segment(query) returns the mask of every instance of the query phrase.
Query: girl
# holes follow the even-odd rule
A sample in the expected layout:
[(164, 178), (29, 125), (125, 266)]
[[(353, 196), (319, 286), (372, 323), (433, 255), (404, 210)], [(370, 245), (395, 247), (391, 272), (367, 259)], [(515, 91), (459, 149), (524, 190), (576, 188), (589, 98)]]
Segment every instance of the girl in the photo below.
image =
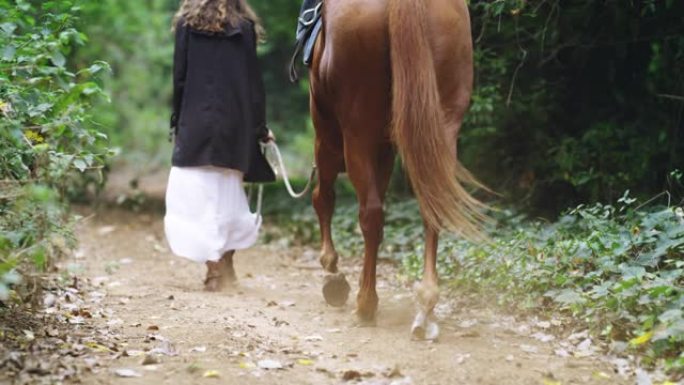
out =
[(199, 262), (206, 262), (207, 268), (205, 290), (217, 291), (235, 279), (233, 257), (235, 250), (248, 248), (255, 243), (262, 219), (251, 213), (242, 183), (274, 181), (275, 176), (260, 150), (259, 141), (275, 140), (266, 126), (264, 88), (256, 53), (256, 46), (263, 33), (257, 16), (245, 0), (184, 0), (174, 20), (175, 44), (173, 79), (174, 91), (171, 127), (175, 142), (166, 197), (165, 233), (173, 254)]

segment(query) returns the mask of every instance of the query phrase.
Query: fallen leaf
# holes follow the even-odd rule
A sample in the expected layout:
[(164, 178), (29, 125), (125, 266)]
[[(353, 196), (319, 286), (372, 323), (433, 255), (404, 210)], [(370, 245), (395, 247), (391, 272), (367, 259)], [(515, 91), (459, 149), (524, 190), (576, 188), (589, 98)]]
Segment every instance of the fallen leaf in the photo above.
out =
[(98, 234), (102, 236), (109, 234), (115, 231), (116, 230), (116, 226), (104, 226), (98, 229)]
[(306, 336), (304, 339), (305, 341), (310, 342), (323, 341), (323, 337), (319, 335), (313, 335), (309, 336)]
[(538, 332), (533, 334), (530, 336), (541, 342), (545, 342), (544, 343), (552, 341), (556, 338), (555, 337), (551, 335), (543, 333)]
[(591, 375), (596, 379), (609, 379), (612, 377), (606, 373), (602, 371), (596, 371)]
[(474, 326), (478, 324), (478, 321), (474, 319), (470, 320), (465, 320), (460, 322), (458, 326), (461, 328), (469, 328)]
[(653, 331), (649, 331), (649, 332), (643, 334), (629, 341), (630, 345), (635, 346), (639, 346), (644, 344), (650, 341), (653, 336), (654, 332)]
[(648, 373), (642, 369), (641, 368), (637, 368), (635, 372), (636, 376), (636, 384), (639, 385), (652, 385), (652, 381)]
[(114, 326), (123, 324), (123, 320), (119, 319), (112, 319), (106, 322), (107, 326)]
[(158, 357), (152, 354), (146, 354), (142, 360), (141, 363), (141, 365), (145, 366), (146, 365), (155, 365), (160, 363), (160, 361)]
[(590, 356), (594, 354), (594, 350), (592, 346), (592, 342), (590, 338), (587, 338), (577, 345), (576, 350), (574, 353), (575, 358), (576, 357), (585, 357)]
[(54, 306), (57, 300), (57, 298), (54, 294), (50, 293), (48, 293), (43, 299), (43, 303), (44, 307), (49, 308)]
[(218, 378), (220, 377), (220, 373), (218, 371), (214, 370), (208, 370), (204, 372), (203, 377), (206, 378)]
[(94, 342), (86, 342), (84, 345), (93, 350), (99, 352), (110, 352), (111, 350), (107, 347), (98, 343)]
[(469, 330), (471, 331), (467, 331), (456, 333), (455, 336), (461, 338), (478, 338), (481, 336), (479, 332), (475, 330)]
[(179, 354), (178, 353), (173, 345), (170, 341), (165, 341), (160, 342), (162, 343), (157, 347), (151, 350), (150, 351), (149, 353), (166, 355), (167, 356), (176, 356)]
[(75, 316), (77, 317), (73, 317), (69, 318), (69, 323), (75, 325), (80, 325), (85, 324), (85, 318), (80, 316)]
[(27, 341), (31, 341), (35, 340), (35, 334), (30, 330), (23, 330), (24, 335)]
[(240, 368), (243, 369), (251, 369), (256, 368), (256, 365), (251, 362), (240, 362), (239, 365)]
[(458, 366), (459, 365), (465, 362), (466, 359), (470, 358), (471, 355), (469, 354), (456, 354), (455, 362)]
[(267, 370), (273, 370), (282, 369), (283, 367), (282, 363), (278, 361), (270, 359), (265, 359), (264, 360), (260, 360), (257, 364), (259, 368)]
[(551, 379), (546, 378), (542, 381), (544, 385), (561, 385), (561, 383), (562, 382)]
[(402, 373), (401, 372), (400, 367), (397, 363), (393, 368), (389, 368), (383, 372), (383, 375), (388, 378), (394, 378), (403, 377)]
[(148, 326), (147, 330), (150, 331), (160, 331), (159, 326), (155, 325), (151, 325), (149, 326)]
[(567, 337), (567, 340), (572, 341), (576, 341), (586, 339), (588, 336), (588, 332), (586, 329), (585, 331), (574, 333)]
[(309, 366), (313, 365), (314, 362), (312, 360), (308, 359), (300, 359), (296, 362), (300, 365), (305, 366)]
[(124, 356), (135, 357), (141, 356), (145, 353), (143, 351), (139, 350), (125, 350), (124, 352)]
[(116, 376), (126, 378), (141, 377), (143, 376), (139, 373), (131, 369), (121, 368), (123, 369), (116, 369), (115, 372)]
[(359, 380), (362, 376), (361, 373), (355, 370), (348, 370), (343, 373), (342, 378), (345, 381)]

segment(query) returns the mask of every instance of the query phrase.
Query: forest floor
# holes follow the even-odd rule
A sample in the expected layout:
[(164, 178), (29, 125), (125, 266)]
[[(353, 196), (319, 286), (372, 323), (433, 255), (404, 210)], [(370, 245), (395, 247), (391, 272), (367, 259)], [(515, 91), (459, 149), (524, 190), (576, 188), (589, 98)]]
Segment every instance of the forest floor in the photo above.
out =
[[(236, 254), (237, 285), (220, 293), (203, 292), (204, 266), (175, 257), (169, 251), (164, 240), (162, 214), (155, 211), (137, 213), (120, 209), (80, 207), (76, 209), (83, 217), (77, 227), (79, 249), (60, 263), (60, 269), (79, 279), (72, 289), (50, 292), (47, 313), (64, 314), (69, 331), (52, 331), (53, 336), (73, 345), (54, 354), (71, 354), (78, 370), (66, 376), (68, 381), (86, 384), (338, 384), (342, 383), (381, 384), (495, 384), (633, 384), (634, 376), (583, 331), (559, 320), (500, 313), (489, 300), (444, 293), (437, 311), (442, 329), (438, 342), (412, 341), (409, 331), (415, 308), (411, 286), (394, 263), (384, 260), (378, 267), (379, 312), (376, 327), (357, 327), (352, 296), (345, 308), (328, 307), (320, 294), (324, 275), (318, 263), (316, 251), (310, 248), (284, 248), (277, 241)], [(362, 258), (342, 258), (341, 266), (355, 291)], [(53, 369), (39, 370), (24, 369), (23, 379), (38, 382)]]

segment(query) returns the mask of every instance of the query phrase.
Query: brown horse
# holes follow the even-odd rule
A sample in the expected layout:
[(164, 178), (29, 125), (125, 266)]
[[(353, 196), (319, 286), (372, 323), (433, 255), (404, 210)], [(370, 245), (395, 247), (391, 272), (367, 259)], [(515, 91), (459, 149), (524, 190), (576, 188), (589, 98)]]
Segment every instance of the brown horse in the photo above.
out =
[[(316, 131), (315, 158), (319, 169), (318, 184), (312, 199), (320, 221), (322, 252), (320, 262), (329, 273), (337, 273), (338, 256), (331, 237), (331, 218), (334, 210), (334, 183), (339, 173), (346, 171), (356, 190), (359, 206), (359, 220), (365, 242), (365, 257), (357, 302), (357, 314), (362, 321), (374, 321), (379, 299), (376, 292), (376, 259), (383, 236), (384, 200), (394, 163), (395, 151), (399, 151), (418, 200), (425, 225), (424, 280), (416, 287), (419, 309), (412, 331), (417, 338), (435, 338), (439, 330), (431, 315), (438, 299), (438, 276), (436, 271), (436, 253), (440, 229), (478, 237), (481, 204), (470, 196), (459, 182), (478, 183), (459, 164), (456, 157), (457, 136), (470, 101), (473, 78), (470, 20), (465, 0), (324, 0), (324, 28), (315, 46), (314, 58), (310, 72), (310, 106)], [(328, 303), (338, 303), (341, 295), (345, 300), (349, 289), (341, 274), (330, 277), (324, 289)], [(347, 288), (347, 293), (336, 293), (334, 288)]]

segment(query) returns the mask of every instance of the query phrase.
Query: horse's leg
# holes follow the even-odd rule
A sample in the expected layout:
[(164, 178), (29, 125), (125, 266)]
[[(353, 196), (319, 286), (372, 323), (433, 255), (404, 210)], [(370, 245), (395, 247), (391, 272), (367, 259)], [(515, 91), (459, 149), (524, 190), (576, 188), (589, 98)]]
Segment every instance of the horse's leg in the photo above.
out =
[(418, 304), (418, 312), (414, 320), (412, 328), (412, 334), (415, 338), (433, 340), (437, 339), (439, 333), (439, 329), (434, 317), (433, 311), (439, 299), (438, 275), (436, 267), (437, 259), (437, 250), (439, 234), (436, 230), (425, 223), (425, 236), (426, 240), (424, 258), (424, 264), (423, 279), (416, 287), (416, 297)]
[[(332, 237), (331, 224), (335, 206), (335, 196), (334, 185), (339, 172), (344, 171), (344, 160), (341, 145), (324, 140), (332, 134), (323, 135), (322, 133), (317, 135), (315, 147), (315, 153), (316, 163), (318, 170), (318, 183), (313, 193), (313, 204), (319, 220), (322, 247), (319, 260), (323, 268), (330, 273), (337, 273), (338, 269), (337, 265), (339, 257), (335, 249)], [(314, 121), (319, 131), (323, 131), (326, 125), (324, 120), (319, 118), (314, 113)]]
[(381, 144), (372, 144), (372, 139), (362, 143), (346, 141), (347, 170), (350, 178), (355, 188), (359, 205), (359, 219), (364, 239), (364, 262), (359, 291), (357, 297), (357, 315), (362, 322), (369, 323), (374, 322), (379, 300), (376, 291), (376, 267), (378, 250), (383, 237), (384, 213), (383, 206), (385, 196), (392, 170), (394, 154), (389, 142)]
[(333, 118), (327, 117), (321, 112), (312, 98), (311, 107), (312, 117), (316, 131), (315, 156), (318, 170), (318, 183), (313, 193), (313, 204), (318, 216), (322, 243), (319, 261), (324, 269), (332, 275), (326, 276), (323, 288), (323, 294), (327, 303), (332, 306), (342, 306), (346, 303), (350, 291), (350, 287), (344, 275), (338, 272), (337, 264), (339, 257), (335, 249), (332, 237), (331, 225), (335, 204), (335, 196), (334, 185), (339, 173), (344, 171), (344, 162), (343, 143), (337, 123)]
[[(434, 308), (439, 300), (439, 289), (438, 274), (436, 266), (437, 262), (437, 252), (439, 236), (439, 232), (424, 222), (425, 239), (424, 268), (422, 281), (416, 285), (416, 297), (418, 308), (412, 327), (412, 336), (417, 339), (436, 340), (439, 335), (439, 328), (434, 315)], [(467, 108), (467, 103), (456, 103), (451, 110), (452, 121), (447, 123), (445, 126), (446, 141), (449, 142), (454, 151), (457, 152), (457, 140), (463, 117)]]

